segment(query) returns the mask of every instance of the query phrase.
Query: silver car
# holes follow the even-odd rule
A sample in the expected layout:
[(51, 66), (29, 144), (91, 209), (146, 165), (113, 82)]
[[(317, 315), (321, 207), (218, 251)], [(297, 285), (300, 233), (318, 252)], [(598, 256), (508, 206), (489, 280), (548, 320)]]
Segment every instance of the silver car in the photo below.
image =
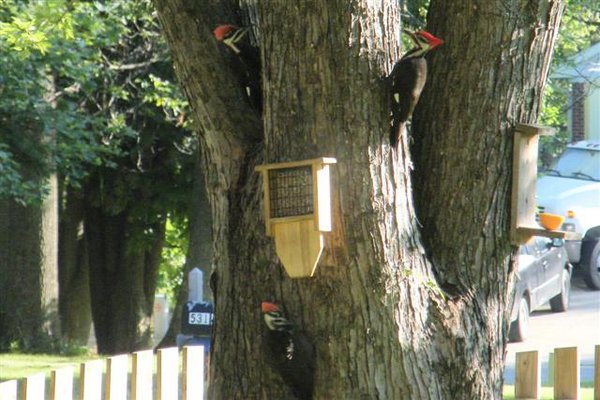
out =
[(510, 341), (523, 341), (527, 337), (529, 317), (530, 312), (549, 302), (552, 312), (562, 312), (567, 310), (569, 302), (569, 295), (571, 283), (572, 265), (569, 263), (563, 240), (559, 239), (552, 240), (544, 237), (534, 237), (526, 244), (521, 246), (518, 258), (518, 269), (514, 300), (512, 309), (509, 336)]

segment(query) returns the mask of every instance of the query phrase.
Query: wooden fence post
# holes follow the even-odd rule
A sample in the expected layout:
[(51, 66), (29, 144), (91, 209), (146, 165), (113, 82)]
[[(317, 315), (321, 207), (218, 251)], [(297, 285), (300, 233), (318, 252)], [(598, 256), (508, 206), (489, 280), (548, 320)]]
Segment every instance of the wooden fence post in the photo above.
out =
[(579, 386), (580, 374), (579, 357), (577, 347), (572, 347), (568, 348), (556, 348), (555, 351), (554, 400), (579, 399)]
[(41, 400), (45, 398), (45, 373), (38, 373), (22, 379), (21, 400)]
[(595, 359), (594, 368), (595, 372), (594, 377), (594, 400), (600, 400), (600, 345), (596, 345), (595, 348)]
[(73, 385), (74, 369), (71, 365), (60, 369), (51, 371), (50, 394), (50, 400), (73, 400)]
[(157, 388), (158, 395), (156, 400), (172, 400), (174, 392), (178, 398), (179, 358), (179, 349), (175, 347), (173, 348), (158, 349)]
[(105, 397), (105, 400), (127, 400), (127, 386), (128, 364), (129, 358), (127, 354), (109, 357), (106, 361)]
[(7, 381), (0, 383), (0, 399), (5, 400), (17, 400), (17, 393), (18, 381), (16, 380), (9, 380), (11, 381)]
[(515, 399), (536, 399), (539, 397), (540, 387), (540, 367), (538, 351), (531, 351), (527, 352), (520, 352), (516, 354), (515, 377)]
[(131, 400), (138, 400), (153, 399), (153, 378), (154, 354), (152, 350), (145, 350), (132, 353), (132, 367), (131, 390)]
[(94, 360), (80, 364), (80, 389), (79, 400), (101, 400), (102, 386), (102, 380), (103, 364), (102, 360)]
[(183, 386), (182, 390), (183, 400), (204, 400), (204, 346), (187, 346), (183, 348)]

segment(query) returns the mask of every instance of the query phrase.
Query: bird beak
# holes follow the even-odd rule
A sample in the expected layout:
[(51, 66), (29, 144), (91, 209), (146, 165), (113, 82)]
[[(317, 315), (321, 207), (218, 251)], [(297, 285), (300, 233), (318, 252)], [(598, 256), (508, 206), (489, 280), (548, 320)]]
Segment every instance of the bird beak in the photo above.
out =
[(243, 28), (241, 28), (234, 32), (232, 36), (228, 38), (223, 40), (223, 42), (231, 48), (235, 53), (235, 54), (239, 54), (241, 52), (237, 46), (236, 45), (236, 44), (249, 30), (248, 26)]
[(239, 54), (241, 52), (237, 47), (235, 44), (234, 36), (231, 37), (223, 40), (223, 43), (230, 47), (234, 52), (235, 54)]

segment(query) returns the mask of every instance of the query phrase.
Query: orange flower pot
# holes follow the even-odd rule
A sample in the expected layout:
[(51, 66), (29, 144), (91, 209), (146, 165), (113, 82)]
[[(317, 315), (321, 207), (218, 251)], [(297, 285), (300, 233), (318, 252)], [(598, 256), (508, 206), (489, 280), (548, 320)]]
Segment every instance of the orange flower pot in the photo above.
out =
[(554, 214), (546, 213), (540, 213), (539, 216), (540, 223), (545, 229), (550, 230), (555, 230), (559, 229), (563, 222), (565, 218), (563, 216)]

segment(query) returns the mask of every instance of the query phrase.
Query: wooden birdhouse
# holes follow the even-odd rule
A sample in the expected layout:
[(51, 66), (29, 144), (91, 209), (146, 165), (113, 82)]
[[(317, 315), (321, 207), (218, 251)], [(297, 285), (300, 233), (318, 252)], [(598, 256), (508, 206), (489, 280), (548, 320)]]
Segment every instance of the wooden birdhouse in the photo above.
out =
[(330, 174), (330, 165), (336, 163), (335, 158), (319, 158), (310, 160), (262, 165), (255, 168), (263, 175), (264, 199), (264, 211), (267, 235), (274, 237), (277, 254), (290, 278), (308, 277), (313, 276), (324, 247), (324, 232), (330, 232), (332, 228)]
[(539, 136), (554, 135), (554, 129), (535, 125), (518, 124), (515, 129), (513, 143), (512, 188), (511, 211), (511, 241), (515, 246), (525, 243), (533, 236), (543, 236), (553, 238), (561, 238), (574, 239), (577, 233), (545, 229), (536, 222), (536, 212), (537, 208), (536, 197), (537, 163)]

